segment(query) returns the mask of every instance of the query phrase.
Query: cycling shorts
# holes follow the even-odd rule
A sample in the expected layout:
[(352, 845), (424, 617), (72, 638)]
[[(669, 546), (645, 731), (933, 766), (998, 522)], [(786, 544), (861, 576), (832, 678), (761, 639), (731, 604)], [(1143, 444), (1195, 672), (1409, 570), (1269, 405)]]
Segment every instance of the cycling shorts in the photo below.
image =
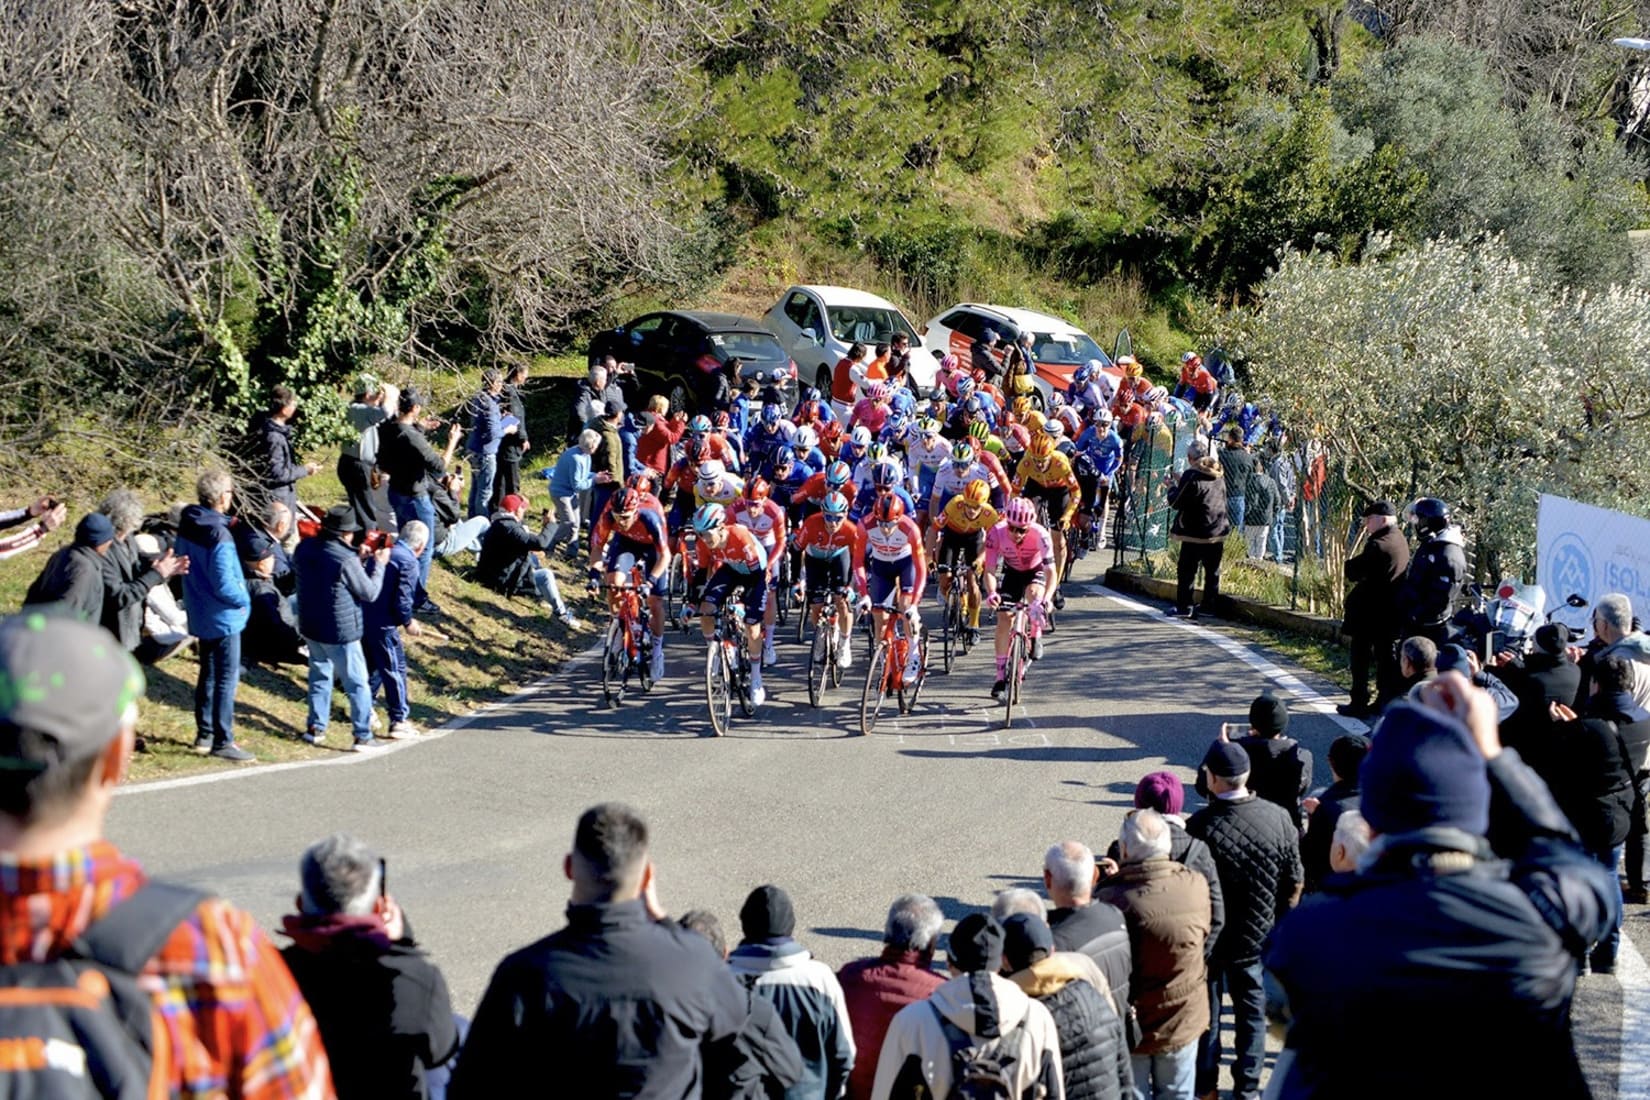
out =
[(1048, 514), (1048, 525), (1051, 529), (1062, 525), (1062, 519), (1070, 503), (1070, 489), (1064, 485), (1049, 487), (1036, 482), (1028, 482), (1023, 495), (1029, 500), (1046, 502)]
[(762, 623), (766, 608), (769, 590), (765, 573), (749, 573), (740, 571), (729, 565), (722, 565), (705, 584), (701, 603), (711, 605), (719, 612), (727, 602), (734, 589), (743, 588), (744, 620), (747, 625), (757, 625)]
[(828, 589), (838, 588), (845, 589), (851, 585), (851, 557), (845, 552), (829, 557), (822, 558), (809, 555), (804, 558), (805, 581), (810, 604), (824, 603)]
[(621, 571), (620, 562), (621, 557), (627, 555), (632, 559), (634, 564), (640, 565), (645, 576), (651, 578), (659, 560), (657, 546), (651, 542), (645, 542), (629, 539), (622, 536), (616, 536), (610, 539), (604, 555), (604, 563), (608, 572)]
[(891, 606), (896, 592), (913, 593), (916, 579), (916, 565), (914, 557), (908, 556), (895, 561), (872, 559), (868, 564), (869, 595), (875, 606)]
[(1021, 602), (1025, 599), (1027, 588), (1034, 583), (1040, 583), (1044, 572), (1042, 567), (1030, 570), (1020, 570), (1004, 567), (1001, 582), (997, 589), (1003, 603)]
[(948, 529), (941, 531), (938, 547), (939, 568), (955, 572), (964, 564), (973, 565), (983, 553), (986, 534), (984, 530), (968, 533), (957, 532)]

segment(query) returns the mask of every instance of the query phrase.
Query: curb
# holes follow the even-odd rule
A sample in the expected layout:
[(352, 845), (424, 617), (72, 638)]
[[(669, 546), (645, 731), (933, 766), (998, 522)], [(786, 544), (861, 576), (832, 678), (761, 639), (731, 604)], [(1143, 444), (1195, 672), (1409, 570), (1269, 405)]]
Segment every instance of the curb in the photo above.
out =
[[(1223, 594), (1220, 599), (1225, 606), (1222, 612), (1229, 617), (1262, 626), (1291, 631), (1341, 645), (1340, 620), (1280, 608), (1242, 597)], [(1177, 585), (1170, 580), (1142, 575), (1126, 568), (1113, 566), (1106, 571), (1104, 582), (1107, 587), (1159, 599), (1174, 600)]]

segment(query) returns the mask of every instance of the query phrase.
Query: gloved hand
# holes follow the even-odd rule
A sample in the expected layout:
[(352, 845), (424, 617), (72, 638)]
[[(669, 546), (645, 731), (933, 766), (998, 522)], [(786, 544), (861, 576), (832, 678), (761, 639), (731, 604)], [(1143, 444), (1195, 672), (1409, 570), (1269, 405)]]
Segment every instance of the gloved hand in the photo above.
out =
[(651, 580), (643, 580), (639, 586), (638, 591), (641, 598), (646, 599), (651, 596), (653, 589), (653, 585)]
[(989, 609), (995, 609), (1001, 604), (1001, 598), (998, 593), (992, 592), (984, 598), (983, 605)]
[(859, 614), (864, 614), (870, 611), (872, 606), (872, 601), (868, 595), (862, 594), (857, 603), (856, 607)]

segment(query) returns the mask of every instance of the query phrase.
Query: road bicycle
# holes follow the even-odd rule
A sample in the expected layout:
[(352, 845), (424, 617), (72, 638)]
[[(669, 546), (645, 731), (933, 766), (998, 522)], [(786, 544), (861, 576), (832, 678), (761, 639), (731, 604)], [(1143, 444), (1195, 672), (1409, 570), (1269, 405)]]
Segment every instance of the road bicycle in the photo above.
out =
[[(851, 644), (852, 623), (842, 624), (837, 601), (848, 594), (848, 588), (832, 587), (822, 593), (823, 599), (810, 650), (808, 673), (809, 702), (812, 707), (820, 708), (825, 689), (841, 686), (842, 673), (839, 658), (843, 649)], [(799, 618), (809, 617), (799, 613)]]
[(689, 601), (690, 585), (690, 563), (695, 552), (696, 543), (694, 533), (689, 526), (681, 535), (677, 543), (677, 552), (673, 554), (666, 574), (664, 595), (667, 625), (674, 623), (681, 631), (686, 632), (696, 625), (697, 617)]
[[(1065, 560), (1059, 563), (1058, 578), (1052, 600), (1045, 605), (1044, 614), (1044, 629), (1049, 633), (1055, 632), (1055, 614), (1058, 609), (1063, 608), (1065, 600), (1061, 587), (1069, 574), (1073, 556), (1072, 540), (1068, 537), (1063, 542), (1065, 553)], [(1050, 535), (1051, 550), (1056, 527), (1052, 524), (1047, 500), (1039, 498), (1036, 502), (1038, 522)]]
[(1020, 695), (1025, 673), (1029, 666), (1033, 640), (1030, 634), (1028, 604), (1019, 601), (1001, 604), (999, 612), (1007, 611), (1011, 616), (1011, 632), (1004, 674), (1005, 686), (1002, 697), (1004, 708), (1004, 729), (1012, 727), (1015, 706), (1020, 703)]
[(719, 737), (727, 734), (736, 704), (742, 716), (749, 717), (756, 711), (750, 697), (751, 664), (747, 650), (744, 626), (743, 588), (733, 590), (715, 621), (713, 638), (708, 648), (705, 679), (707, 705), (714, 734)]
[(951, 572), (950, 591), (944, 602), (941, 633), (942, 651), (942, 665), (945, 673), (949, 674), (957, 657), (968, 653), (973, 643), (973, 633), (967, 623), (966, 599), (976, 582), (972, 562), (964, 560), (954, 571), (941, 566), (939, 571)]
[[(916, 704), (926, 677), (928, 640), (926, 627), (921, 628), (916, 639), (907, 637), (908, 618), (904, 613), (890, 612), (885, 618), (883, 629), (869, 659), (866, 679), (861, 701), (860, 718), (861, 735), (869, 735), (874, 728), (886, 701), (891, 697), (896, 698), (899, 714), (909, 714)], [(911, 644), (918, 647), (918, 670), (914, 679), (906, 679), (906, 667), (909, 661)]]
[(602, 589), (608, 594), (613, 608), (604, 639), (602, 669), (603, 703), (609, 707), (616, 707), (622, 702), (630, 679), (634, 676), (644, 695), (653, 687), (650, 658), (651, 628), (647, 606), (637, 586), (641, 583), (642, 574), (639, 568), (633, 571), (629, 584), (605, 585)]

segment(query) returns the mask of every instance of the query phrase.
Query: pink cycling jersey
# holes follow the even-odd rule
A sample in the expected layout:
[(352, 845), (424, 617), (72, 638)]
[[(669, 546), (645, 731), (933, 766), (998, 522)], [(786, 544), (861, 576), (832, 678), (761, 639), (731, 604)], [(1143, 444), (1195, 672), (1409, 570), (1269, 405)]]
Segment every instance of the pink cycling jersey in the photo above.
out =
[(987, 572), (995, 572), (1000, 564), (1009, 569), (1024, 572), (1042, 569), (1053, 560), (1052, 541), (1048, 530), (1040, 524), (1029, 525), (1023, 538), (1017, 542), (1005, 522), (1000, 522), (989, 531), (985, 543), (985, 568)]

